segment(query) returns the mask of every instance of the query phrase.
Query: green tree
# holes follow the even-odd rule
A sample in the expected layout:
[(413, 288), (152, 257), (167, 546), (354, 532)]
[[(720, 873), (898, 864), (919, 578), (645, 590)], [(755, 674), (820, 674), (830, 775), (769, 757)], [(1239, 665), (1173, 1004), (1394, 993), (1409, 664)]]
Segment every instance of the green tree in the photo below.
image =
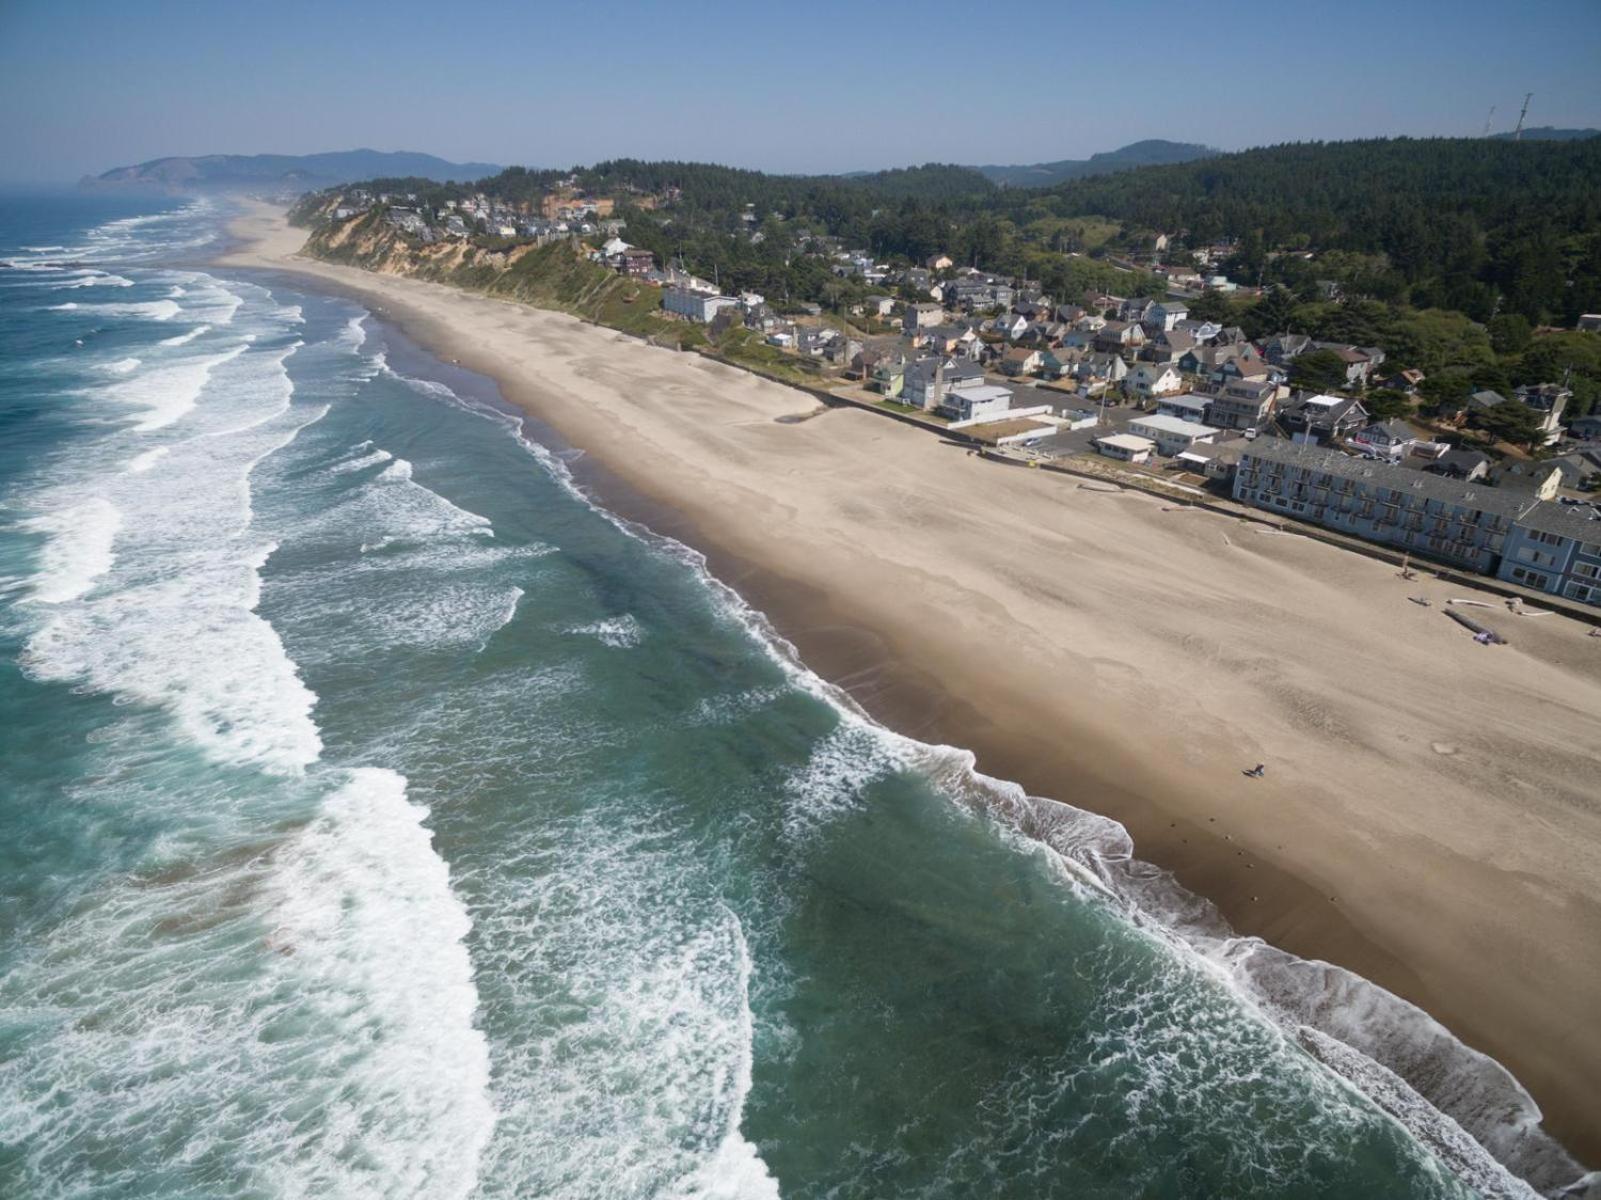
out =
[(1410, 399), (1403, 393), (1397, 390), (1385, 388), (1376, 390), (1364, 399), (1364, 405), (1373, 417), (1379, 420), (1386, 420), (1403, 417), (1410, 413), (1412, 406)]
[(1532, 326), (1528, 319), (1520, 313), (1502, 313), (1486, 323), (1492, 348), (1499, 354), (1516, 354), (1526, 350), (1532, 339)]
[(1544, 438), (1540, 426), (1540, 416), (1534, 410), (1515, 400), (1509, 400), (1486, 409), (1476, 410), (1470, 417), (1470, 423), (1486, 431), (1499, 440), (1532, 448), (1535, 442)]
[(1294, 358), (1291, 363), (1290, 379), (1295, 386), (1321, 392), (1333, 391), (1344, 387), (1347, 383), (1345, 363), (1335, 351), (1326, 349), (1306, 351)]
[(1473, 389), (1469, 377), (1464, 371), (1430, 374), (1418, 387), (1426, 409), (1436, 414), (1451, 413), (1460, 409), (1466, 402)]
[(1191, 319), (1231, 323), (1235, 318), (1233, 308), (1227, 299), (1220, 292), (1208, 291), (1187, 303)]
[(1240, 316), (1240, 324), (1250, 338), (1261, 339), (1285, 330), (1289, 325), (1297, 304), (1294, 295), (1285, 288), (1275, 286), (1254, 305)]

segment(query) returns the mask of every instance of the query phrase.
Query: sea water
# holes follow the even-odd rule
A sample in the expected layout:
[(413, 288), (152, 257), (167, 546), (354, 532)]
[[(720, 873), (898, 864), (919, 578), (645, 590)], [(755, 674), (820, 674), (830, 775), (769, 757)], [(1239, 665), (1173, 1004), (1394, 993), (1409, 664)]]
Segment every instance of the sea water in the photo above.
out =
[(1548, 1188), (1570, 1171), (1513, 1081), (1411, 1008), (1352, 977), (1231, 937), (1160, 874), (1141, 867), (1089, 796), (1039, 800), (973, 772), (968, 754), (894, 736), (817, 678), (689, 550), (612, 516), (574, 484), (563, 455), (503, 405), (488, 382), (433, 360), (359, 307), (283, 277), (198, 267), (226, 212), (216, 202), (34, 195), (0, 205), (0, 1196), (37, 1197), (1391, 1197), (1531, 1194), (1501, 1161)]

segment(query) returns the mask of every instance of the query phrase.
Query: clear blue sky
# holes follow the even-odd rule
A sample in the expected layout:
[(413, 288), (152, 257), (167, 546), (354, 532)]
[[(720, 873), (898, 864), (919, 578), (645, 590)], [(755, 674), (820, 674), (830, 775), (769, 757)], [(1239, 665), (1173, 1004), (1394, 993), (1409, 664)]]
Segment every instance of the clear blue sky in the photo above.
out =
[(171, 0), (0, 0), (0, 179), (63, 180), (160, 155), (374, 149), (422, 150), (452, 159), (561, 166), (619, 156), (708, 160), (781, 171), (840, 171), (932, 161), (1016, 163), (1079, 157), (1151, 136), (1234, 148), (1280, 141), (1386, 135), (1477, 135), (1493, 103), (1495, 128), (1510, 129), (1525, 91), (1535, 92), (1530, 124), (1601, 127), (1601, 0), (1341, 0), (1210, 0), (1180, 4), (867, 2), (768, 5), (756, 0), (661, 3), (455, 3), (450, 0), (190, 2)]

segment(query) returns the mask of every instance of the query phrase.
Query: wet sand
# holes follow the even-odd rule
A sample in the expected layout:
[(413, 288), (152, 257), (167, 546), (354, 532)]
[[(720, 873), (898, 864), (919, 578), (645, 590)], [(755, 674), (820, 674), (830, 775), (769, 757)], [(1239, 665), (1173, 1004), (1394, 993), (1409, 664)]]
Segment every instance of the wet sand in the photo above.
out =
[[(1542, 1106), (1546, 1127), (1585, 1162), (1601, 1162), (1601, 1028), (1594, 1019), (1601, 984), (1601, 639), (1563, 615), (1535, 618), (1490, 614), (1512, 645), (1479, 647), (1439, 607), (1464, 586), (1399, 580), (1394, 567), (1300, 537), (1201, 511), (1168, 511), (1160, 500), (976, 459), (924, 432), (847, 408), (791, 423), (778, 419), (815, 410), (815, 398), (694, 355), (662, 350), (564, 316), (411, 280), (294, 258), (304, 235), (261, 206), (237, 224), (231, 265), (296, 271), (356, 295), (434, 353), (495, 378), (506, 395), (595, 459), (601, 498), (706, 553), (714, 571), (766, 614), (816, 671), (845, 687), (884, 724), (923, 740), (971, 748), (982, 771), (1123, 822), (1139, 855), (1216, 904), (1234, 927), (1303, 957), (1341, 964), (1420, 1006), (1465, 1042), (1504, 1063)], [(1269, 767), (1260, 781), (1240, 774), (1257, 761)]]

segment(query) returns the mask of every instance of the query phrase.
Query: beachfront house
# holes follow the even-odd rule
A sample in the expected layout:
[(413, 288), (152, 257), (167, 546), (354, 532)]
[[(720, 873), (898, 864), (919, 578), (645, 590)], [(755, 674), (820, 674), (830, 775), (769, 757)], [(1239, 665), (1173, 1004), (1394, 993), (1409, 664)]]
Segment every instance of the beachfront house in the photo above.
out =
[(982, 386), (985, 382), (983, 370), (973, 361), (941, 356), (922, 359), (907, 365), (904, 371), (900, 400), (905, 404), (931, 411), (942, 407), (947, 392)]
[(870, 385), (871, 389), (888, 399), (897, 399), (902, 396), (906, 367), (904, 359), (883, 358), (873, 364), (870, 373)]
[(667, 287), (662, 292), (662, 309), (699, 323), (709, 323), (719, 310), (726, 307), (737, 307), (739, 302), (735, 297), (702, 292), (680, 287)]
[(1520, 516), (1506, 542), (1503, 561), (1498, 572), (1499, 578), (1555, 595), (1601, 607), (1601, 512), (1590, 506), (1570, 506), (1542, 500)]
[(1515, 521), (1538, 502), (1531, 494), (1454, 481), (1386, 462), (1359, 459), (1336, 451), (1277, 439), (1258, 438), (1242, 458), (1234, 481), (1233, 496), (1238, 501), (1303, 519), (1351, 535), (1417, 552), (1483, 573), (1494, 571)]
[(1147, 439), (1154, 443), (1159, 454), (1165, 457), (1172, 457), (1197, 444), (1214, 440), (1222, 431), (1210, 426), (1170, 415), (1155, 414), (1135, 418), (1128, 423), (1127, 429), (1130, 434)]
[(992, 418), (1008, 411), (1013, 405), (1014, 394), (1011, 388), (999, 385), (988, 384), (981, 381), (978, 385), (959, 388), (947, 388), (936, 407), (937, 412), (954, 422), (970, 421), (979, 419)]
[(1146, 438), (1130, 434), (1111, 434), (1094, 439), (1093, 443), (1098, 453), (1113, 459), (1138, 464), (1143, 464), (1149, 461), (1155, 449), (1155, 443)]
[(1200, 442), (1174, 455), (1175, 465), (1201, 475), (1210, 481), (1226, 483), (1232, 479), (1241, 460), (1250, 447), (1250, 443), (1240, 437), (1226, 442)]

